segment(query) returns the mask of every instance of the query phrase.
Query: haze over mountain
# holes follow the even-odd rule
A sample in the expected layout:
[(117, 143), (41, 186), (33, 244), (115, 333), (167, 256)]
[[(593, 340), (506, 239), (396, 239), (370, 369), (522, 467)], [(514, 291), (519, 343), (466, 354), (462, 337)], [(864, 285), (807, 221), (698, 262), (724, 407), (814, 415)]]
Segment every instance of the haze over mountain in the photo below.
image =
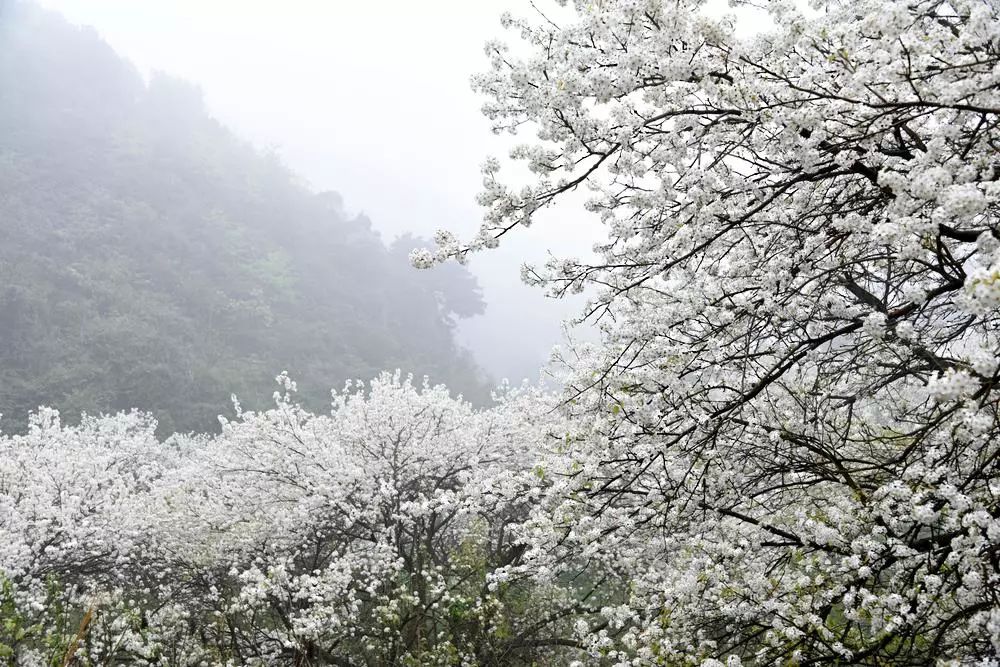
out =
[(312, 191), (273, 155), (259, 152), (210, 117), (197, 87), (166, 75), (143, 76), (90, 29), (82, 29), (31, 3), (0, 1), (0, 234), (0, 363), (5, 373), (0, 395), (5, 430), (21, 427), (28, 411), (44, 403), (71, 415), (136, 407), (153, 411), (163, 432), (211, 428), (234, 391), (248, 409), (269, 403), (275, 373), (286, 369), (298, 380), (303, 400), (317, 410), (328, 404), (328, 390), (351, 378), (367, 378), (388, 367), (425, 373), (476, 400), (486, 400), (489, 381), (453, 339), (456, 320), (482, 312), (484, 305), (474, 277), (457, 265), (416, 273), (405, 260), (410, 248), (425, 242), (406, 235), (386, 244), (366, 216), (348, 214), (338, 193)]
[[(520, 17), (537, 15), (529, 0), (439, 0), (391, 3), (227, 0), (37, 0), (79, 25), (92, 25), (117, 52), (132, 61), (144, 77), (163, 70), (200, 86), (208, 112), (256, 146), (273, 150), (315, 189), (341, 192), (347, 212), (365, 212), (386, 240), (407, 232), (429, 238), (440, 227), (467, 239), (476, 233), (483, 214), (474, 197), (481, 188), (480, 165), (487, 155), (505, 156), (513, 144), (530, 137), (528, 130), (515, 139), (494, 135), (480, 109), (484, 101), (468, 84), (471, 75), (489, 68), (483, 45), (494, 37), (517, 44), (499, 20), (505, 9)], [(545, 262), (550, 249), (559, 256), (587, 257), (603, 233), (595, 218), (580, 209), (543, 211), (535, 225), (509, 236), (498, 250), (472, 258), (468, 267), (482, 287), (486, 312), (458, 321), (455, 333), (494, 378), (535, 378), (561, 334), (560, 322), (582, 311), (582, 299), (555, 301), (520, 282), (520, 264)], [(543, 10), (552, 18), (561, 21), (554, 5)]]

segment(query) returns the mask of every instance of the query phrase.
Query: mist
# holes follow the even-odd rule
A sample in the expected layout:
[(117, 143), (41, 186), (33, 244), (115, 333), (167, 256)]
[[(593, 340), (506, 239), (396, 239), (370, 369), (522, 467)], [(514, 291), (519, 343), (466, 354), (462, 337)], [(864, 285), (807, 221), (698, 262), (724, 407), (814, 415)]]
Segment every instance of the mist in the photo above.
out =
[[(406, 232), (427, 238), (442, 227), (468, 239), (477, 231), (481, 214), (474, 197), (481, 187), (479, 167), (486, 155), (505, 155), (513, 142), (493, 136), (468, 79), (488, 66), (483, 51), (485, 42), (502, 34), (499, 17), (511, 5), (502, 1), (394, 3), (389, 15), (380, 4), (295, 1), (288, 3), (96, 0), (42, 0), (75, 24), (90, 26), (146, 77), (159, 70), (198, 85), (210, 114), (261, 150), (272, 151), (314, 190), (340, 192), (347, 212), (364, 214), (387, 242)], [(520, 282), (520, 263), (544, 262), (551, 251), (560, 256), (586, 256), (597, 237), (597, 224), (581, 211), (575, 216), (549, 215), (496, 251), (475, 257), (468, 268), (482, 286), (485, 313), (459, 321), (456, 336), (493, 379), (537, 379), (552, 347), (562, 339), (561, 322), (581, 311), (582, 299), (553, 300)]]

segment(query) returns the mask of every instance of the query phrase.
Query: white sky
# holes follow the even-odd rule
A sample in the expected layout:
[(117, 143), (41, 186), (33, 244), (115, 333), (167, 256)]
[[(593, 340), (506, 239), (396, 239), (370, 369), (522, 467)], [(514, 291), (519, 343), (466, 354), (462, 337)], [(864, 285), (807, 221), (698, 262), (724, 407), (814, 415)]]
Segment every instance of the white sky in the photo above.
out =
[[(239, 135), (261, 147), (276, 149), (284, 161), (317, 189), (341, 192), (348, 210), (365, 212), (387, 240), (406, 230), (429, 236), (439, 227), (469, 238), (478, 228), (480, 213), (474, 198), (480, 187), (479, 165), (487, 154), (505, 155), (509, 141), (492, 135), (469, 85), (470, 75), (488, 66), (482, 49), (485, 40), (502, 35), (498, 17), (503, 10), (531, 11), (528, 0), (393, 0), (377, 2), (342, 0), (40, 0), (74, 22), (93, 26), (115, 49), (145, 73), (158, 69), (200, 85), (210, 111)], [(462, 324), (461, 338), (495, 377), (537, 377), (537, 369), (560, 336), (560, 321), (580, 308), (581, 302), (556, 303), (519, 283), (519, 264), (543, 259), (550, 248), (560, 255), (585, 255), (600, 230), (583, 210), (564, 210), (541, 221), (499, 249), (473, 259), (469, 267), (479, 276), (489, 308), (486, 315)]]

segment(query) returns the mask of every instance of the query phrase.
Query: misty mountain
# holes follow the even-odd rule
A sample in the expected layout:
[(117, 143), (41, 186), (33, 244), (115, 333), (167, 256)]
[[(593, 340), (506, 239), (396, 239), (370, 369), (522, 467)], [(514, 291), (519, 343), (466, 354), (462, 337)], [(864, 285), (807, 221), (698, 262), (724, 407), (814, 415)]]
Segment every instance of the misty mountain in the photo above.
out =
[(248, 410), (270, 404), (274, 375), (285, 369), (297, 380), (304, 404), (321, 411), (329, 403), (329, 390), (350, 378), (368, 378), (385, 368), (424, 372), (477, 401), (489, 395), (483, 374), (452, 338), (456, 319), (480, 313), (485, 308), (474, 277), (457, 265), (420, 273), (408, 266), (407, 253), (424, 241), (407, 236), (385, 244), (364, 216), (348, 216), (337, 193), (313, 193), (273, 155), (259, 153), (208, 115), (197, 87), (161, 74), (146, 80), (90, 29), (82, 29), (28, 3), (0, 0), (0, 370), (0, 407), (5, 431), (23, 427), (28, 412), (42, 404), (59, 408), (66, 416), (139, 407), (155, 414), (163, 432), (211, 428), (234, 392)]

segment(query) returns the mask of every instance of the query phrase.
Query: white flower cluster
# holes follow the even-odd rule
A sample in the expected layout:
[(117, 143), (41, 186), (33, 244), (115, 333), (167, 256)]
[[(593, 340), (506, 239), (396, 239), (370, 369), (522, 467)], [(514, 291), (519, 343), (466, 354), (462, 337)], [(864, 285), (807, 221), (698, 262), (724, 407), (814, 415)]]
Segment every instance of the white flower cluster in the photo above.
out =
[[(139, 414), (85, 419), (80, 426), (62, 427), (57, 414), (46, 409), (34, 416), (28, 435), (0, 438), (0, 607), (5, 615), (0, 630), (0, 658), (26, 665), (61, 663), (80, 631), (75, 657), (86, 664), (185, 665), (297, 665), (315, 655), (338, 664), (370, 659), (382, 664), (470, 664), (489, 655), (521, 656), (527, 663), (546, 655), (546, 643), (515, 645), (506, 634), (511, 623), (537, 624), (537, 639), (569, 622), (554, 614), (572, 594), (558, 586), (509, 582), (500, 590), (486, 588), (486, 576), (518, 553), (504, 527), (524, 509), (532, 473), (516, 473), (542, 447), (549, 403), (536, 389), (506, 390), (494, 409), (475, 412), (441, 387), (417, 386), (397, 373), (335, 393), (331, 415), (313, 415), (294, 403), (295, 382), (280, 374), (275, 408), (259, 413), (244, 410), (215, 437), (174, 437), (162, 444), (154, 438), (154, 422)], [(80, 615), (91, 610), (90, 626), (78, 631)]]
[(474, 79), (496, 130), (536, 134), (510, 154), (536, 176), (525, 186), (504, 184), (496, 161), (486, 171), (483, 225), (460, 253), (494, 244), (577, 189), (590, 189), (587, 209), (599, 216), (607, 232), (591, 261), (557, 258), (523, 275), (557, 295), (588, 289), (601, 341), (561, 353), (568, 395), (563, 408), (574, 429), (560, 456), (546, 465), (538, 507), (516, 531), (529, 550), (503, 575), (627, 582), (600, 623), (582, 619), (572, 634), (600, 664), (875, 664), (987, 663), (997, 659), (996, 613), (1000, 580), (995, 539), (1000, 470), (1000, 363), (1000, 7), (988, 1), (831, 0), (808, 12), (793, 2), (765, 2), (772, 28), (743, 38), (733, 17), (720, 17), (700, 0), (571, 2), (566, 15), (507, 20), (522, 48), (491, 46), (491, 70)]

